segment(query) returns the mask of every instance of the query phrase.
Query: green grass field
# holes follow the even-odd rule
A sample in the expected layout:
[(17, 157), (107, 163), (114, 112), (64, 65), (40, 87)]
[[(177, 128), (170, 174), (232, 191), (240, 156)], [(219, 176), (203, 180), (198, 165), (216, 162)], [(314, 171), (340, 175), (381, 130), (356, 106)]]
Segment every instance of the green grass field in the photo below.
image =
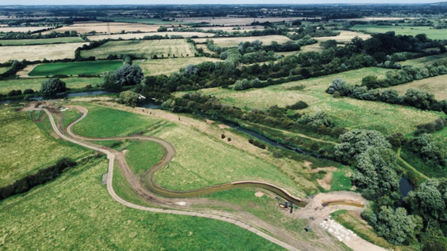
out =
[(103, 73), (109, 71), (114, 71), (118, 68), (123, 65), (123, 62), (119, 60), (115, 60), (113, 61), (93, 61), (79, 62), (57, 63), (41, 64), (36, 67), (30, 72), (29, 76), (42, 76), (65, 75), (92, 74), (98, 74)]
[(230, 146), (186, 127), (171, 124), (170, 127), (166, 125), (149, 134), (162, 138), (173, 144), (176, 150), (176, 158), (165, 168), (160, 170), (155, 176), (155, 181), (161, 186), (169, 189), (178, 190), (191, 190), (228, 182), (248, 180), (267, 181), (285, 187), (292, 189), (296, 187), (293, 181), (273, 165), (253, 155)]
[(351, 180), (349, 176), (347, 175), (347, 171), (345, 170), (343, 171), (337, 171), (333, 172), (333, 174), (331, 182), (331, 191), (343, 191), (350, 190), (352, 187)]
[[(42, 82), (46, 81), (46, 78), (27, 78), (23, 79), (18, 79), (4, 80), (0, 81), (0, 93), (5, 94), (12, 90), (19, 90), (32, 89), (36, 91), (40, 90)], [(79, 89), (83, 88), (88, 85), (92, 85), (93, 87), (103, 82), (103, 78), (85, 78), (69, 77), (71, 78), (66, 78), (60, 79), (65, 82), (68, 88), (75, 89)]]
[(415, 36), (419, 34), (426, 34), (428, 38), (435, 39), (447, 39), (447, 34), (444, 30), (440, 29), (433, 29), (429, 27), (423, 26), (419, 27), (415, 26), (416, 27), (406, 26), (395, 26), (375, 25), (371, 24), (363, 25), (359, 25), (352, 26), (351, 30), (361, 31), (365, 31), (371, 33), (385, 33), (388, 31), (395, 31), (396, 35), (410, 35)]
[(73, 127), (74, 132), (80, 135), (88, 137), (108, 137), (125, 136), (142, 132), (161, 121), (147, 116), (137, 115), (130, 113), (109, 108), (93, 105), (81, 104), (88, 109), (89, 113), (87, 117)]
[(151, 167), (161, 161), (165, 153), (164, 148), (160, 145), (154, 142), (146, 141), (133, 141), (126, 147), (126, 151), (125, 155), (128, 163), (133, 169), (134, 173), (140, 176)]
[(194, 52), (189, 44), (184, 39), (170, 39), (168, 40), (136, 40), (116, 41), (112, 41), (90, 50), (86, 50), (81, 52), (82, 57), (88, 57), (93, 56), (97, 58), (107, 58), (109, 54), (124, 55), (131, 54), (141, 58), (152, 58), (153, 54), (161, 58), (162, 56), (171, 58), (174, 54), (177, 57), (194, 57)]
[[(85, 156), (91, 152), (89, 150), (73, 145), (62, 140), (57, 140), (47, 132), (50, 132), (48, 128), (49, 123), (45, 113), (41, 112), (40, 119), (45, 118), (44, 122), (32, 122), (29, 112), (18, 112), (14, 111), (14, 107), (8, 107), (0, 106), (0, 133), (2, 136), (2, 143), (0, 147), (0, 178), (0, 187), (8, 184), (27, 175), (37, 172), (38, 170), (46, 168), (54, 164), (60, 157), (67, 157), (75, 159)], [(37, 118), (35, 112), (31, 117)]]
[(136, 210), (122, 206), (111, 198), (107, 192), (105, 186), (101, 185), (101, 178), (107, 167), (107, 162), (104, 157), (69, 170), (54, 181), (35, 188), (26, 194), (13, 197), (0, 202), (0, 228), (2, 249), (9, 250), (47, 250), (52, 249), (67, 250), (71, 249), (82, 250), (108, 249), (121, 250), (205, 250), (211, 247), (215, 250), (281, 250), (281, 248), (249, 232), (229, 223), (195, 217), (159, 214)]
[(195, 64), (193, 65), (199, 64), (203, 62), (217, 62), (221, 60), (212, 58), (205, 57), (187, 57), (183, 58), (175, 58), (151, 60), (137, 61), (132, 62), (141, 67), (145, 75), (159, 75), (161, 74), (168, 75), (174, 72), (178, 72), (180, 69), (185, 67), (190, 64)]
[(85, 42), (79, 37), (61, 37), (59, 38), (36, 39), (22, 39), (2, 40), (1, 39), (0, 44), (4, 46), (13, 45), (15, 46), (32, 45), (55, 44), (60, 43), (68, 43)]
[[(323, 111), (329, 114), (334, 120), (337, 126), (345, 127), (350, 129), (359, 128), (378, 130), (386, 134), (390, 134), (399, 132), (406, 133), (410, 133), (416, 130), (416, 125), (433, 121), (441, 115), (441, 113), (428, 111), (424, 111), (409, 107), (394, 105), (378, 102), (365, 101), (348, 98), (335, 98), (324, 92), (335, 78), (340, 78), (351, 84), (360, 84), (363, 77), (370, 75), (384, 76), (389, 69), (373, 68), (365, 68), (341, 73), (282, 84), (259, 89), (252, 89), (244, 91), (237, 91), (219, 88), (213, 88), (200, 90), (203, 94), (214, 95), (221, 100), (224, 104), (234, 105), (246, 110), (255, 109), (266, 109), (275, 105), (282, 107), (293, 104), (300, 100), (304, 101), (310, 106), (301, 112), (310, 113)], [(302, 90), (293, 90), (294, 88), (302, 86)], [(178, 93), (179, 96), (184, 93)]]

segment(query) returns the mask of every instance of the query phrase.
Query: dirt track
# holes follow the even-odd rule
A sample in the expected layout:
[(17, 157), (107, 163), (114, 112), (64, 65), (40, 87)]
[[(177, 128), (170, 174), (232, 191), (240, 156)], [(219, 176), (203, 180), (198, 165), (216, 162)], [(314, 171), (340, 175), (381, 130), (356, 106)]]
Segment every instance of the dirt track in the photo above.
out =
[[(178, 200), (160, 197), (148, 191), (140, 180), (131, 170), (127, 164), (122, 153), (105, 147), (86, 142), (88, 140), (120, 140), (124, 139), (139, 140), (150, 140), (158, 143), (164, 147), (166, 153), (163, 159), (160, 163), (160, 168), (164, 166), (174, 158), (175, 154), (175, 149), (170, 143), (158, 138), (142, 136), (131, 137), (99, 138), (87, 138), (77, 135), (72, 132), (72, 126), (80, 121), (87, 116), (88, 112), (84, 107), (75, 107), (82, 112), (82, 116), (68, 126), (66, 131), (68, 135), (64, 134), (62, 128), (58, 128), (51, 113), (48, 110), (42, 109), (47, 113), (54, 131), (60, 137), (75, 144), (106, 154), (109, 161), (107, 180), (107, 189), (112, 198), (124, 205), (135, 209), (159, 213), (164, 213), (193, 216), (215, 219), (231, 223), (250, 231), (288, 250), (299, 250), (296, 246), (302, 247), (305, 250), (320, 250), (317, 248), (313, 249), (309, 249), (309, 244), (304, 245), (295, 241), (291, 241), (292, 238), (277, 234), (281, 231), (272, 231), (273, 228), (267, 229), (284, 239), (285, 238), (290, 243), (294, 243), (293, 246), (269, 235), (241, 221), (234, 219), (234, 215), (224, 216), (211, 213), (194, 212), (160, 208), (155, 208), (138, 205), (128, 202), (118, 196), (115, 192), (112, 185), (113, 178), (114, 164), (116, 163), (128, 180), (131, 186), (139, 196), (152, 203), (158, 206), (173, 208), (186, 208), (184, 207), (179, 207)], [(310, 216), (319, 215), (318, 220), (336, 210), (338, 208), (327, 207), (327, 210), (316, 212), (312, 208), (317, 204), (322, 202), (315, 199), (295, 217), (306, 218)], [(372, 250), (384, 250), (359, 238), (353, 245), (347, 245), (356, 250), (362, 250), (358, 248), (368, 247)], [(319, 241), (323, 242), (328, 246), (333, 245), (332, 241), (322, 229), (316, 229), (316, 234), (321, 237)], [(347, 196), (340, 196), (350, 198), (353, 194), (344, 194)], [(257, 224), (261, 226), (266, 224)]]

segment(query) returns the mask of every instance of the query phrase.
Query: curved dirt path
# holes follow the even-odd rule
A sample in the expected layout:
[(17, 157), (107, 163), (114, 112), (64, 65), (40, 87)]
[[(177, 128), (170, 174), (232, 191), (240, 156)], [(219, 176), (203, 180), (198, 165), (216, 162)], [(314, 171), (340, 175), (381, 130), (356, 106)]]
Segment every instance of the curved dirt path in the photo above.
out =
[[(82, 140), (119, 140), (123, 139), (140, 140), (150, 140), (161, 144), (165, 149), (165, 156), (161, 162), (168, 163), (175, 155), (175, 149), (170, 143), (158, 138), (144, 136), (103, 138), (87, 138), (77, 135), (72, 132), (72, 127), (87, 116), (88, 112), (84, 107), (78, 106), (71, 106), (78, 109), (82, 112), (82, 116), (67, 126), (67, 131), (68, 136), (63, 133), (64, 129), (58, 127), (53, 117), (49, 111), (45, 109), (40, 109), (46, 112), (50, 120), (52, 126), (57, 135), (63, 139), (87, 148), (106, 154), (109, 161), (107, 180), (107, 189), (112, 198), (123, 205), (132, 208), (140, 210), (158, 213), (164, 213), (180, 215), (194, 216), (224, 221), (230, 223), (234, 224), (278, 245), (289, 250), (300, 250), (293, 246), (267, 234), (253, 227), (248, 224), (235, 219), (233, 215), (229, 216), (224, 216), (211, 213), (204, 213), (161, 208), (155, 208), (133, 204), (123, 199), (116, 194), (112, 186), (114, 166), (116, 161), (118, 167), (122, 170), (133, 190), (140, 196), (148, 201), (163, 207), (178, 207), (174, 200), (159, 197), (151, 193), (145, 188), (142, 187), (140, 179), (133, 173), (125, 160), (123, 153), (87, 142)], [(334, 199), (334, 196), (343, 199), (363, 199), (360, 195), (347, 192), (335, 192), (337, 193), (320, 194), (309, 203), (303, 210), (299, 210), (300, 214), (293, 217), (304, 218), (313, 217), (316, 219), (310, 224), (318, 236), (323, 237), (320, 241), (327, 243), (327, 245), (333, 245), (323, 229), (319, 229), (316, 223), (320, 220), (326, 217), (332, 212), (341, 209), (345, 209), (352, 210), (352, 207), (345, 207), (341, 206), (320, 208), (324, 211), (318, 210), (317, 212), (314, 207), (321, 204), (323, 198), (329, 198)], [(354, 250), (367, 250), (382, 251), (385, 250), (360, 238), (355, 238), (357, 239), (346, 244)], [(231, 184), (248, 183), (253, 183), (245, 181), (229, 183)], [(360, 212), (360, 207), (353, 210)], [(367, 202), (364, 198), (362, 202)], [(309, 250), (306, 246), (305, 250)], [(273, 185), (267, 184), (274, 187)]]
[[(258, 230), (247, 224), (231, 218), (222, 216), (205, 213), (201, 213), (159, 208), (155, 208), (133, 204), (123, 199), (117, 195), (113, 188), (112, 181), (113, 183), (113, 175), (115, 159), (115, 153), (105, 148), (96, 146), (67, 136), (60, 131), (51, 113), (46, 109), (39, 109), (45, 111), (49, 118), (53, 129), (58, 136), (65, 140), (78, 145), (106, 154), (109, 161), (107, 180), (107, 189), (112, 198), (116, 201), (125, 206), (136, 209), (150, 212), (171, 214), (192, 216), (201, 217), (223, 221), (234, 224), (255, 234), (282, 247), (289, 250), (300, 250), (269, 235)], [(69, 125), (70, 130), (75, 123), (86, 117), (87, 113), (83, 113), (81, 117), (73, 123)], [(139, 194), (141, 192), (145, 194), (148, 194), (143, 188), (142, 191), (135, 191)], [(153, 202), (155, 198), (151, 196), (150, 198)], [(133, 184), (138, 186), (139, 182)], [(161, 204), (166, 205), (163, 201)], [(130, 137), (122, 137), (126, 139)]]
[[(75, 134), (72, 129), (74, 125), (84, 119), (88, 114), (88, 110), (81, 106), (70, 106), (78, 109), (82, 114), (82, 116), (67, 126), (66, 131), (71, 137), (86, 141), (98, 141), (121, 140), (127, 139), (134, 140), (140, 140), (151, 141), (159, 144), (164, 148), (165, 154), (160, 162), (150, 168), (144, 173), (140, 179), (140, 184), (135, 185), (133, 190), (141, 190), (141, 185), (154, 194), (172, 198), (189, 198), (232, 189), (246, 187), (254, 187), (266, 189), (289, 201), (301, 207), (305, 206), (307, 203), (301, 199), (294, 196), (287, 191), (277, 186), (265, 182), (249, 181), (240, 181), (216, 185), (200, 189), (185, 191), (176, 191), (167, 189), (160, 186), (155, 182), (155, 173), (167, 165), (175, 156), (175, 149), (170, 143), (159, 138), (148, 136), (143, 136), (96, 138), (88, 138)], [(113, 149), (104, 148), (114, 153), (119, 165), (126, 174), (126, 177), (132, 176), (132, 183), (138, 183), (134, 175), (126, 170), (131, 170), (121, 152), (111, 150)]]

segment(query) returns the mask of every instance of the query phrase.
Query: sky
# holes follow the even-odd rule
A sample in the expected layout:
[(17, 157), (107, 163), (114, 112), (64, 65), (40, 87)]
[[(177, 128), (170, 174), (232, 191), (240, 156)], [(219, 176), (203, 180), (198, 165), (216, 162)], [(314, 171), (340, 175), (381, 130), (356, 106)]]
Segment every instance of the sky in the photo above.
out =
[(355, 4), (366, 3), (373, 3), (386, 4), (395, 3), (393, 4), (402, 3), (429, 3), (445, 1), (446, 0), (391, 0), (393, 1), (387, 0), (189, 0), (185, 1), (179, 0), (93, 0), (68, 0), (63, 1), (59, 0), (0, 0), (0, 5), (62, 5), (66, 4), (89, 5), (98, 5), (102, 4), (106, 5), (121, 4), (279, 4), (283, 3), (290, 4), (316, 4), (339, 3), (351, 3)]

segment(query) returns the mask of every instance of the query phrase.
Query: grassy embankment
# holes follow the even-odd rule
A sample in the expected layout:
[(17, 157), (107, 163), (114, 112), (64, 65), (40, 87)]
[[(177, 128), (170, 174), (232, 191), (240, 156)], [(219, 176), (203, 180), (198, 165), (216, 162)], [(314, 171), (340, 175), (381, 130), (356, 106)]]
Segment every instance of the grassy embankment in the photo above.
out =
[[(88, 149), (82, 148), (62, 140), (54, 138), (47, 116), (44, 112), (39, 113), (19, 112), (15, 111), (15, 107), (6, 107), (2, 106), (0, 109), (0, 132), (3, 136), (0, 153), (0, 175), (2, 178), (0, 181), (0, 186), (4, 186), (13, 182), (27, 175), (33, 174), (54, 164), (59, 159), (63, 157), (71, 158), (75, 160), (83, 157), (91, 153)], [(36, 123), (32, 120), (38, 120)]]

